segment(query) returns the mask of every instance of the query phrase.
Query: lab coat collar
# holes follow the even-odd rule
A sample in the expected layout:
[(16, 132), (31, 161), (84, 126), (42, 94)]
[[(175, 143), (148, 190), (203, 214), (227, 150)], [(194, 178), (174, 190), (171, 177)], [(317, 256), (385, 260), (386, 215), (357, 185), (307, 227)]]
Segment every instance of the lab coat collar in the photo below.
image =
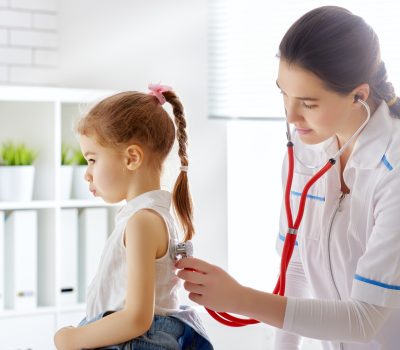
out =
[(351, 168), (374, 169), (380, 164), (390, 141), (392, 133), (392, 118), (388, 107), (386, 103), (382, 102), (371, 117), (370, 121), (368, 123), (357, 139), (350, 157), (345, 168)]

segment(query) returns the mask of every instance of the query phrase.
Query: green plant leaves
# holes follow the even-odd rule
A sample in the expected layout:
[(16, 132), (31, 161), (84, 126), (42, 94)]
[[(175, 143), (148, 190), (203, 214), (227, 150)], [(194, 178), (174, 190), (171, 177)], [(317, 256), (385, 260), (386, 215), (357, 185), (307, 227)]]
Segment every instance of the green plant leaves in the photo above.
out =
[(81, 165), (87, 165), (87, 162), (82, 153), (80, 149), (78, 148), (74, 150), (73, 160), (74, 158), (74, 164)]
[(2, 144), (0, 148), (0, 164), (7, 166), (17, 166), (32, 165), (34, 161), (37, 157), (38, 153), (36, 150), (29, 148), (23, 143), (13, 143), (11, 140)]
[(74, 157), (74, 153), (75, 151), (68, 145), (64, 143), (62, 143), (61, 156), (61, 165), (73, 165), (75, 164)]
[(87, 165), (87, 161), (86, 160), (83, 156), (80, 149), (78, 148), (73, 148), (63, 143), (62, 145), (61, 156), (61, 164), (64, 165)]

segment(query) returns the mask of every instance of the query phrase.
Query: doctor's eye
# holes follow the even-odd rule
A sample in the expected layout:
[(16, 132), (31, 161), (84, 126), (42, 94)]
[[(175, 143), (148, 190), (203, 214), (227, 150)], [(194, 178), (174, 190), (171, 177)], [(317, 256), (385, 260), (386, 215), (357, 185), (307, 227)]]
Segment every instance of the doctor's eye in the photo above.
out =
[(309, 105), (303, 102), (303, 106), (308, 109), (312, 109), (318, 106), (316, 105)]

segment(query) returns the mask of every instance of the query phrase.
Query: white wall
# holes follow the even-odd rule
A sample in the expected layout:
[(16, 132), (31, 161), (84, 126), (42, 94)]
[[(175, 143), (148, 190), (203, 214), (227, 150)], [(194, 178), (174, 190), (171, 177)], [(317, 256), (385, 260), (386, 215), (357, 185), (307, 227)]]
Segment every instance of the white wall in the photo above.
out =
[(117, 0), (113, 1), (103, 0), (60, 0), (59, 9), (60, 51), (60, 85), (72, 87), (103, 88), (121, 90), (137, 90), (146, 91), (148, 82), (161, 82), (173, 86), (185, 106), (189, 126), (190, 178), (196, 209), (195, 215), (197, 232), (195, 243), (195, 254), (223, 267), (227, 267), (227, 219), (226, 196), (226, 128), (223, 123), (207, 121), (207, 0), (190, 1), (182, 0), (157, 1), (153, 0), (140, 1)]
[(58, 55), (57, 6), (58, 0), (0, 0), (0, 84), (29, 85), (56, 85), (58, 77), (57, 65), (58, 61)]

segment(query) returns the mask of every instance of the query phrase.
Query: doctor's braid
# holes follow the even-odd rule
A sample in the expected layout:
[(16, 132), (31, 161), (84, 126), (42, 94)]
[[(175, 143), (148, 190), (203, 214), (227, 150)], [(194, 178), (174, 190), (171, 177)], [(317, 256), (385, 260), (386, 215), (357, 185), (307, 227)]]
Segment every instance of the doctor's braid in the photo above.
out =
[(370, 86), (372, 95), (375, 100), (381, 101), (385, 100), (393, 116), (400, 118), (400, 99), (397, 97), (393, 84), (387, 81), (387, 73), (385, 65), (382, 60), (378, 65), (378, 67), (374, 79), (372, 79)]
[[(181, 170), (174, 187), (173, 192), (173, 202), (175, 210), (182, 225), (184, 230), (184, 240), (186, 241), (191, 239), (194, 235), (193, 214), (193, 205), (189, 187), (187, 172)], [(172, 106), (175, 119), (176, 129), (176, 135), (179, 147), (178, 152), (182, 166), (188, 166), (187, 146), (188, 144), (186, 129), (186, 119), (185, 119), (183, 106), (178, 98), (173, 91), (168, 91), (163, 93), (163, 94), (166, 99)]]

